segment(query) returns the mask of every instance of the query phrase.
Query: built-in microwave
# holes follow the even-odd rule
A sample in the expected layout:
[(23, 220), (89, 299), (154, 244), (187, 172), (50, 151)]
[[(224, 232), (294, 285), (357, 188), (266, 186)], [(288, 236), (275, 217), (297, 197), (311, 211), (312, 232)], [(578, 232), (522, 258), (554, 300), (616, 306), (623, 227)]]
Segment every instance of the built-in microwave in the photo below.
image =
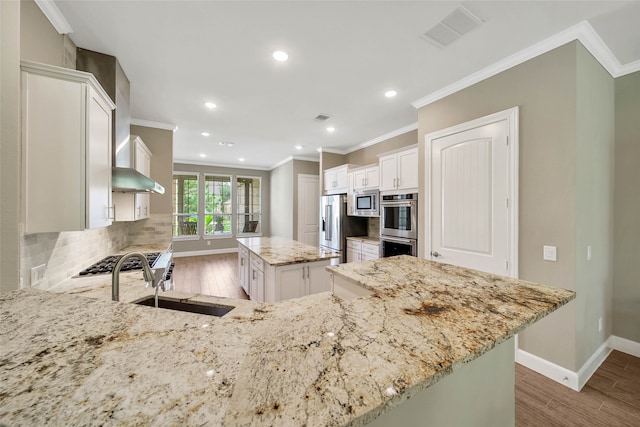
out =
[(376, 190), (365, 190), (363, 191), (355, 191), (349, 200), (348, 213), (353, 216), (370, 217), (379, 217), (379, 192)]

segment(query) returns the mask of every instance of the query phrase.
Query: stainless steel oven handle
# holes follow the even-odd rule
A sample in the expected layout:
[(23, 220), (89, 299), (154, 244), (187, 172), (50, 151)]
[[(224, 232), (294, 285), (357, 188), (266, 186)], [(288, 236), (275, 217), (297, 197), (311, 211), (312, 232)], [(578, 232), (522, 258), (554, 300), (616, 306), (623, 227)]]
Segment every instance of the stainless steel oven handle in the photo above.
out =
[(381, 207), (389, 206), (394, 207), (401, 206), (399, 207), (405, 206), (409, 207), (416, 206), (417, 201), (384, 201), (384, 200), (380, 202)]
[(380, 240), (383, 241), (387, 241), (401, 243), (412, 244), (416, 240), (412, 239), (407, 239), (395, 237), (381, 236)]

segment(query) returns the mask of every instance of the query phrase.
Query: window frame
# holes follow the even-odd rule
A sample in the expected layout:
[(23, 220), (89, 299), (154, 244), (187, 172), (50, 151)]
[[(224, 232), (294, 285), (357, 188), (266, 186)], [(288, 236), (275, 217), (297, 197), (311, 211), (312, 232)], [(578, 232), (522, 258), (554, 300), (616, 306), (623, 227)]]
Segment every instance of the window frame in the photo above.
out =
[[(197, 188), (197, 208), (195, 214), (188, 214), (182, 213), (178, 214), (173, 211), (175, 207), (173, 204), (173, 193), (172, 196), (172, 240), (200, 240), (201, 219), (200, 221), (201, 211), (201, 175), (199, 172), (177, 171), (172, 172), (172, 192), (174, 188), (174, 181), (176, 176), (192, 176), (196, 178)], [(174, 224), (173, 219), (179, 216), (193, 216), (196, 215), (196, 233), (187, 235), (174, 235)]]
[[(203, 218), (203, 222), (204, 226), (200, 235), (204, 239), (225, 239), (234, 238), (235, 235), (233, 231), (235, 230), (234, 213), (234, 205), (233, 201), (235, 196), (234, 183), (235, 179), (233, 175), (225, 174), (207, 173), (203, 173), (203, 180), (204, 184), (202, 187), (202, 193), (203, 205), (201, 213)], [(208, 175), (210, 177), (222, 177), (229, 178), (231, 207), (231, 212), (224, 215), (229, 215), (230, 219), (230, 232), (221, 234), (207, 234), (206, 229), (206, 217), (208, 214), (206, 211), (206, 184)], [(212, 212), (211, 215), (215, 215)]]
[(233, 208), (235, 219), (235, 229), (236, 231), (235, 236), (240, 237), (257, 237), (262, 236), (263, 208), (263, 187), (262, 182), (263, 180), (261, 176), (249, 175), (236, 175), (234, 179), (235, 183), (234, 187), (237, 188), (238, 180), (243, 178), (254, 179), (258, 179), (260, 187), (259, 191), (260, 199), (259, 205), (260, 207), (258, 228), (256, 232), (238, 232), (238, 220), (240, 215), (257, 215), (255, 214), (239, 213), (237, 202), (237, 194), (234, 198), (234, 204)]

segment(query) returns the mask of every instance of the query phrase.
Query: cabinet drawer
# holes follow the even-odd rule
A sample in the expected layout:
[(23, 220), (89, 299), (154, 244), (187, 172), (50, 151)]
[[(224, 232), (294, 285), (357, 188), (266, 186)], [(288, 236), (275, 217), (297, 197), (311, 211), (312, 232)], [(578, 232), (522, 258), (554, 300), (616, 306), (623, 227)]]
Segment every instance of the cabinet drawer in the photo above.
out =
[(379, 253), (379, 245), (377, 245), (369, 243), (364, 243), (363, 241), (362, 246), (362, 252), (371, 254), (377, 256)]
[(362, 246), (362, 242), (360, 241), (353, 240), (347, 239), (347, 248), (356, 250), (360, 251)]
[(255, 267), (257, 269), (261, 271), (264, 271), (264, 261), (259, 257), (252, 253), (251, 252), (250, 259), (251, 265)]
[(245, 255), (248, 255), (248, 249), (245, 247), (241, 245), (239, 245), (238, 248), (239, 252)]

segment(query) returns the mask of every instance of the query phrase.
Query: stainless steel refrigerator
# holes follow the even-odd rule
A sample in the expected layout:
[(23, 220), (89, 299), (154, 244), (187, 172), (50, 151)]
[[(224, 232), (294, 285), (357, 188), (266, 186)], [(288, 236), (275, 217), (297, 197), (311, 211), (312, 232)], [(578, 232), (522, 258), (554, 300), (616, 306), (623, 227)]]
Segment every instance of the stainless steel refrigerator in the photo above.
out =
[(346, 262), (346, 238), (354, 236), (367, 236), (367, 218), (359, 217), (347, 216), (347, 196), (344, 194), (336, 195), (322, 196), (320, 206), (320, 237), (319, 239), (320, 247), (341, 252), (341, 262)]

